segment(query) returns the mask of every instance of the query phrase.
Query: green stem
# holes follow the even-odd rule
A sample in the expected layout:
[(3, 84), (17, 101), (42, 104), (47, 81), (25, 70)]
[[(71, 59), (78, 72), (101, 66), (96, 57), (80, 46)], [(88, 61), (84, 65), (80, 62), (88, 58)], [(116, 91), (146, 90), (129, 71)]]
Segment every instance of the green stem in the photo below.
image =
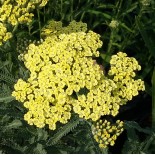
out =
[(152, 79), (152, 128), (154, 132), (155, 130), (155, 66), (154, 69)]
[(12, 34), (14, 34), (18, 27), (18, 24), (14, 26), (16, 27), (13, 28)]
[(82, 21), (84, 17), (85, 13), (85, 11), (84, 11), (81, 16), (80, 21)]
[(71, 16), (70, 17), (70, 21), (74, 20), (73, 19), (73, 0), (71, 0), (71, 5), (70, 12)]
[(107, 57), (108, 59), (109, 55), (111, 55), (112, 51), (111, 50), (114, 37), (114, 31), (116, 30), (112, 29), (111, 30), (110, 39), (108, 45), (107, 52), (106, 53), (105, 60), (107, 63)]
[(117, 13), (115, 18), (117, 19), (121, 10), (123, 0), (120, 0), (119, 4), (117, 5), (119, 5), (117, 9)]
[(1, 97), (0, 100), (0, 102), (4, 102), (9, 100), (10, 101), (14, 100), (16, 99), (12, 96), (4, 96), (6, 97)]
[(29, 36), (31, 36), (31, 26), (32, 25), (28, 24), (28, 28)]
[(40, 39), (41, 37), (41, 27), (40, 14), (39, 9), (37, 9), (38, 21), (39, 29), (40, 35)]
[(110, 38), (108, 46), (107, 53), (108, 55), (111, 51), (112, 45), (114, 37), (114, 30), (112, 29), (111, 31)]
[(135, 18), (135, 19), (134, 23), (133, 23), (131, 28), (133, 32), (133, 33), (129, 33), (124, 40), (121, 46), (121, 48), (122, 52), (125, 48), (125, 47), (128, 43), (128, 41), (129, 41), (133, 38), (134, 38), (136, 34), (134, 33), (136, 32), (138, 32), (138, 27), (137, 20), (141, 21), (140, 20), (143, 14), (143, 7), (142, 7), (139, 12), (139, 13)]
[(43, 10), (44, 8), (43, 12), (44, 10), (44, 24), (46, 20), (46, 15), (45, 17), (46, 11), (44, 6)]
[(61, 17), (61, 22), (63, 19), (63, 0), (61, 0), (61, 13), (60, 11)]
[(143, 148), (142, 149), (144, 152), (147, 151), (150, 146), (153, 142), (155, 138), (155, 134), (153, 133), (148, 140), (146, 144), (144, 143), (146, 145), (142, 146)]

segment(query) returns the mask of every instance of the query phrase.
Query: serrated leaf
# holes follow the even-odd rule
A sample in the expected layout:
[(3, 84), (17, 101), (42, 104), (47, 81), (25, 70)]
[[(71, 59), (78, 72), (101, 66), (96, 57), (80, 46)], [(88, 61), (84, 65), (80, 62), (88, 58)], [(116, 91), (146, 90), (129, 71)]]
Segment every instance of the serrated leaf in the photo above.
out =
[(6, 102), (7, 103), (12, 101), (16, 99), (14, 97), (9, 95), (9, 96), (0, 97), (0, 102)]
[(48, 135), (47, 131), (46, 131), (43, 129), (37, 128), (37, 135), (38, 137), (37, 141), (44, 140), (46, 141), (48, 137)]
[(3, 71), (3, 73), (1, 70), (0, 75), (0, 81), (4, 81), (10, 84), (14, 84), (15, 83), (15, 79), (14, 78), (12, 75), (7, 73)]
[(6, 129), (16, 129), (20, 127), (21, 125), (22, 127), (22, 122), (19, 120), (14, 120), (10, 123), (8, 123), (10, 124), (6, 126)]
[(152, 131), (150, 129), (142, 128), (141, 128), (137, 122), (131, 121), (126, 121), (125, 124), (125, 128), (128, 129), (130, 129), (128, 128), (139, 130), (137, 131), (142, 132), (148, 134), (152, 134)]
[(16, 118), (20, 119), (23, 119), (23, 114), (15, 112), (9, 109), (3, 109), (5, 110), (0, 110), (0, 116), (2, 116), (6, 115), (13, 118), (18, 119)]
[(60, 139), (71, 131), (79, 124), (80, 120), (79, 118), (75, 118), (77, 119), (73, 119), (65, 125), (51, 138), (50, 138), (46, 144), (47, 144), (47, 146), (56, 144)]
[(33, 149), (33, 153), (38, 154), (46, 154), (47, 153), (42, 144), (38, 143), (36, 147)]

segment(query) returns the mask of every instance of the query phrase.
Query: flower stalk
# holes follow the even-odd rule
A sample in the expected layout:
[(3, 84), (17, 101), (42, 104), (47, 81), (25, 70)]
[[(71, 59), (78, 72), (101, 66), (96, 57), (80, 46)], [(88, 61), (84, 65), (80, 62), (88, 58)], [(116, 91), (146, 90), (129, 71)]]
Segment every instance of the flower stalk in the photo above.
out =
[(155, 66), (154, 69), (152, 77), (152, 128), (154, 132), (155, 130)]

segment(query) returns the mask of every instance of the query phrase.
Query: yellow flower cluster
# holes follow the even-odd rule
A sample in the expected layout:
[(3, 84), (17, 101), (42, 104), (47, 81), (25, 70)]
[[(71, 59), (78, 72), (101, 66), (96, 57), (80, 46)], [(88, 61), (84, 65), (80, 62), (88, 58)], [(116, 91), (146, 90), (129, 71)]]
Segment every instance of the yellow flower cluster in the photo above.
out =
[(114, 91), (114, 95), (117, 95), (125, 101), (121, 102), (123, 104), (124, 102), (125, 104), (127, 100), (132, 100), (132, 97), (138, 95), (138, 91), (142, 90), (143, 92), (144, 88), (145, 90), (144, 83), (141, 79), (135, 80), (134, 79), (134, 78), (136, 75), (135, 71), (137, 71), (141, 69), (140, 65), (138, 65), (138, 63), (136, 59), (132, 57), (131, 58), (127, 57), (126, 53), (120, 52), (116, 55), (113, 55), (110, 62), (111, 68), (108, 74), (113, 77), (113, 80), (117, 86), (116, 90)]
[(4, 42), (11, 38), (12, 36), (13, 35), (9, 32), (7, 32), (7, 28), (6, 28), (5, 24), (4, 24), (0, 22), (0, 45), (4, 44), (2, 43)]
[(32, 21), (33, 13), (31, 13), (34, 9), (38, 7), (42, 7), (45, 6), (48, 1), (49, 0), (3, 0), (5, 1), (0, 1), (0, 45), (2, 45), (2, 43), (6, 41), (12, 37), (12, 33), (11, 32), (7, 32), (7, 24), (11, 24), (13, 27), (19, 24), (27, 23), (27, 24), (31, 22)]
[[(16, 91), (13, 92), (12, 95), (15, 96), (18, 101), (23, 102), (24, 102), (24, 106), (30, 110), (25, 114), (24, 119), (29, 123), (27, 124), (33, 125), (33, 124), (40, 128), (44, 127), (46, 125), (44, 124), (49, 124), (49, 128), (52, 130), (56, 130), (56, 122), (58, 121), (62, 123), (67, 123), (67, 121), (71, 116), (71, 106), (70, 106), (68, 101), (69, 99), (67, 95), (63, 92), (58, 91), (57, 89), (53, 87), (53, 89), (48, 88), (48, 89), (43, 86), (46, 85), (46, 81), (41, 81), (39, 82), (44, 82), (44, 84), (42, 87), (41, 84), (34, 80), (30, 82), (26, 82), (21, 79), (19, 79), (17, 83), (16, 83), (14, 87)], [(50, 87), (49, 84), (48, 87)]]
[(94, 121), (97, 121), (101, 116), (108, 115), (116, 116), (118, 114), (120, 106), (127, 103), (127, 101), (132, 99), (132, 97), (138, 95), (138, 91), (143, 90), (145, 89), (144, 84), (144, 82), (140, 79), (134, 80), (136, 70), (140, 70), (140, 65), (139, 67), (138, 63), (135, 58), (130, 58), (124, 53), (120, 52), (116, 55), (113, 55), (110, 62), (111, 66), (111, 67), (108, 74), (113, 77), (109, 77), (110, 79), (104, 76), (102, 71), (98, 76), (100, 78), (94, 78), (96, 79), (91, 82), (91, 86), (86, 88), (90, 91), (86, 94), (80, 94), (76, 97), (79, 99), (73, 99), (72, 103), (74, 112), (78, 113), (80, 118), (90, 119)]
[(0, 21), (5, 23), (9, 23), (14, 26), (18, 24), (29, 23), (32, 21), (32, 17), (34, 16), (31, 12), (37, 7), (43, 7), (49, 1), (47, 0), (16, 0), (4, 0), (0, 9)]
[(109, 145), (113, 146), (115, 143), (115, 141), (119, 135), (123, 132), (123, 122), (119, 120), (117, 120), (115, 124), (112, 124), (106, 120), (104, 122), (101, 120), (100, 120), (96, 122), (92, 125), (92, 132), (94, 136), (94, 139), (99, 143), (99, 147), (101, 148), (105, 148)]
[(99, 52), (96, 50), (103, 44), (99, 39), (99, 35), (91, 31), (87, 32), (89, 33), (81, 32), (73, 33), (56, 35), (52, 35), (52, 37), (47, 37), (40, 45), (30, 44), (28, 48), (28, 52), (24, 56), (24, 61), (25, 65), (30, 71), (30, 77), (26, 82), (20, 79), (18, 81), (15, 85), (15, 91), (11, 94), (18, 100), (21, 102), (24, 102), (24, 106), (29, 110), (27, 114), (25, 114), (24, 118), (29, 124), (33, 124), (38, 127), (42, 127), (46, 124), (48, 124), (51, 130), (55, 130), (57, 122), (66, 123), (71, 116), (72, 104), (72, 95), (79, 92), (81, 88), (85, 87), (90, 90), (93, 86), (97, 85), (98, 81), (101, 77), (102, 72), (97, 64), (96, 65), (90, 56), (98, 56)]
[(68, 26), (63, 27), (63, 25), (61, 21), (58, 21), (50, 20), (47, 25), (46, 24), (44, 28), (43, 28), (41, 33), (42, 37), (45, 37), (50, 36), (54, 34), (56, 35), (65, 34), (80, 32), (86, 32), (87, 30), (87, 24), (82, 22), (77, 22), (73, 20)]
[[(45, 38), (40, 44), (36, 45), (33, 43), (30, 44), (26, 53), (24, 53), (23, 58), (25, 65), (30, 72), (30, 77), (25, 81), (19, 79), (15, 86), (15, 90), (12, 94), (15, 98), (21, 102), (24, 102), (24, 105), (28, 110), (27, 114), (25, 114), (24, 119), (31, 125), (35, 125), (40, 128), (48, 124), (51, 130), (55, 130), (57, 122), (66, 123), (70, 119), (72, 111), (80, 115), (78, 117), (94, 121), (99, 120), (101, 116), (108, 115), (117, 116), (121, 104), (130, 99), (127, 95), (121, 97), (120, 91), (126, 91), (123, 93), (128, 93), (128, 84), (132, 84), (136, 88), (137, 86), (137, 91), (145, 89), (143, 83), (139, 80), (135, 80), (136, 82), (132, 83), (134, 77), (133, 73), (139, 66), (135, 59), (126, 57), (124, 53), (118, 53), (118, 55), (113, 56), (111, 62), (111, 68), (109, 72), (110, 78), (106, 77), (100, 67), (93, 58), (99, 56), (97, 49), (102, 46), (99, 35), (91, 31), (87, 31), (86, 25), (80, 22), (73, 21), (66, 27), (62, 27), (62, 23), (60, 22), (51, 21), (47, 27), (43, 28), (42, 34)], [(122, 74), (124, 79), (130, 79), (124, 83), (119, 79)], [(114, 60), (119, 60), (119, 63), (115, 62)]]
[(86, 96), (85, 94), (80, 95), (79, 93), (78, 98), (78, 100), (74, 99), (73, 100), (72, 102), (74, 111), (80, 115), (78, 116), (86, 119), (90, 119), (94, 121), (96, 121), (102, 116), (107, 115), (111, 115), (115, 116), (118, 113), (120, 101), (122, 101), (117, 96), (113, 96), (112, 93), (116, 88), (116, 84), (111, 80), (103, 76), (105, 75), (99, 75), (103, 77), (99, 79), (95, 79), (91, 84), (92, 86), (93, 87), (89, 88), (89, 91)]

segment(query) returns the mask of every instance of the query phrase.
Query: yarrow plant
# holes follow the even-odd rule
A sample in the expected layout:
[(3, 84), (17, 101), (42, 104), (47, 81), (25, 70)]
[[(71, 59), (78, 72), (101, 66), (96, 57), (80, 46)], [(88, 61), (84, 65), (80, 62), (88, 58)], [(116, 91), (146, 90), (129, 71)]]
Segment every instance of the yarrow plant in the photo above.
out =
[(58, 122), (65, 124), (69, 121), (73, 113), (78, 114), (80, 118), (84, 119), (92, 123), (92, 131), (95, 139), (101, 148), (105, 148), (108, 144), (113, 145), (117, 137), (123, 130), (123, 122), (118, 120), (115, 124), (112, 124), (106, 120), (102, 121), (102, 117), (108, 115), (115, 116), (118, 114), (120, 106), (126, 104), (128, 100), (131, 100), (133, 96), (139, 95), (137, 91), (144, 90), (144, 82), (139, 79), (135, 80), (134, 78), (137, 73), (134, 72), (141, 69), (136, 59), (127, 57), (126, 53), (120, 52), (112, 57), (110, 63), (111, 66), (107, 76), (104, 73), (101, 67), (96, 63), (95, 58), (100, 56), (98, 50), (103, 45), (99, 35), (92, 31), (88, 31), (86, 23), (72, 21), (68, 26), (64, 27), (61, 22), (51, 21), (42, 29), (41, 37), (42, 35), (43, 40), (40, 44), (30, 43), (27, 49), (27, 51), (22, 54), (22, 59), (26, 67), (30, 72), (30, 76), (25, 82), (23, 79), (19, 79), (15, 85), (12, 94), (16, 99), (24, 104), (24, 107), (28, 109), (28, 112), (24, 115), (24, 119), (28, 122), (28, 124), (37, 126), (38, 128), (42, 128), (47, 124), (51, 130), (55, 130)]
[(4, 42), (12, 37), (12, 33), (11, 32), (7, 32), (7, 24), (11, 25), (13, 28), (20, 24), (28, 24), (32, 22), (32, 19), (34, 15), (32, 12), (34, 11), (34, 9), (40, 8), (44, 6), (45, 6), (48, 1), (48, 0), (13, 0), (3, 0), (5, 1), (0, 1), (0, 46)]

